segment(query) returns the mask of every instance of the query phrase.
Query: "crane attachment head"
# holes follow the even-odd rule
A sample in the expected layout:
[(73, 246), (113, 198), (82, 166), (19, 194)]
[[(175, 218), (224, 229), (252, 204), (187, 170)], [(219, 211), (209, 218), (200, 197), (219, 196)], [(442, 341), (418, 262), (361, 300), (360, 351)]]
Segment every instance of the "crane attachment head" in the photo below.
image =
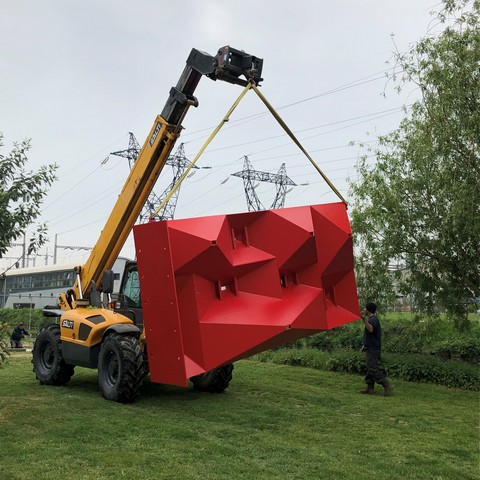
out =
[[(246, 86), (249, 81), (253, 81), (257, 86), (262, 79), (261, 76), (263, 65), (263, 60), (254, 56), (228, 46), (224, 46), (218, 50), (217, 54), (214, 58), (214, 79), (222, 80), (231, 83)], [(244, 76), (245, 80), (239, 77)]]
[(206, 76), (214, 81), (220, 80), (239, 85), (245, 86), (252, 80), (257, 86), (262, 79), (261, 74), (264, 60), (228, 46), (219, 48), (216, 57), (197, 49), (193, 48), (188, 56), (184, 70), (181, 75), (176, 86), (171, 88), (169, 97), (161, 115), (168, 123), (181, 127), (181, 123), (187, 111), (189, 106), (198, 106), (198, 102), (194, 95), (195, 90), (202, 76)]

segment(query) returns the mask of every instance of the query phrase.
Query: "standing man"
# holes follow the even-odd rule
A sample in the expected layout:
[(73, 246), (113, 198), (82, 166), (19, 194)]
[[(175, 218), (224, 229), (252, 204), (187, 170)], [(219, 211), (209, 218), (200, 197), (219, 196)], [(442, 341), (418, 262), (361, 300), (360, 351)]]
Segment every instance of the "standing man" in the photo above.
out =
[(365, 353), (367, 372), (365, 377), (366, 389), (360, 391), (364, 394), (374, 394), (374, 386), (376, 382), (384, 387), (384, 396), (388, 396), (392, 394), (393, 388), (386, 378), (385, 373), (380, 363), (381, 357), (381, 327), (380, 322), (375, 314), (377, 308), (375, 303), (370, 302), (365, 305), (363, 320), (365, 328), (363, 338), (363, 350)]
[(21, 340), (26, 336), (30, 336), (29, 332), (25, 330), (24, 324), (23, 323), (19, 323), (17, 327), (15, 327), (13, 332), (10, 338), (11, 344), (11, 348), (23, 348), (23, 346)]

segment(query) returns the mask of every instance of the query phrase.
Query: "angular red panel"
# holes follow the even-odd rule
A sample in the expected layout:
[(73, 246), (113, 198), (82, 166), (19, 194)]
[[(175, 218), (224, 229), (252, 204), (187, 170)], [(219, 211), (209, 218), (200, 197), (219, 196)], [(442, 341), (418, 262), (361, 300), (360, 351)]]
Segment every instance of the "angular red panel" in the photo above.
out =
[(144, 320), (151, 378), (155, 382), (185, 386), (189, 378), (219, 366), (259, 352), (358, 319), (360, 315), (354, 274), (351, 232), (345, 206), (342, 202), (323, 205), (150, 223), (134, 227)]

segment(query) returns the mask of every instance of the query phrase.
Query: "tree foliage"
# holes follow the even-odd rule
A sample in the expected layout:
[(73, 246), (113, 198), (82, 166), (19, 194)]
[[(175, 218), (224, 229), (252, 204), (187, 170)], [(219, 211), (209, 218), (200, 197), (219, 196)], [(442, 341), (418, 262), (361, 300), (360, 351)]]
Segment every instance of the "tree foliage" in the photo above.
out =
[(0, 323), (0, 367), (5, 363), (7, 362), (9, 354), (7, 349), (8, 347), (7, 340), (8, 342), (8, 329), (9, 327), (7, 323), (1, 322)]
[(378, 145), (372, 148), (376, 161), (372, 167), (365, 156), (358, 164), (359, 182), (351, 183), (352, 205), (352, 226), (359, 254), (357, 258), (357, 275), (361, 296), (390, 303), (394, 290), (412, 297), (419, 311), (432, 312), (439, 308), (454, 313), (465, 312), (466, 300), (480, 297), (480, 1), (444, 1), (442, 11), (436, 15), (436, 28), (441, 27), (441, 33), (434, 35), (429, 34), (412, 46), (408, 52), (395, 52), (397, 74), (394, 79), (399, 87), (415, 83), (421, 94), (397, 129), (389, 134), (378, 138)]
[[(20, 143), (15, 143), (12, 151), (5, 156), (0, 156), (0, 258), (4, 255), (13, 242), (25, 234), (26, 230), (40, 215), (40, 207), (47, 192), (47, 188), (56, 180), (55, 172), (58, 166), (52, 165), (43, 166), (36, 172), (26, 170), (27, 154), (30, 148), (30, 140), (25, 140)], [(29, 240), (28, 247), (28, 253), (32, 253), (46, 241), (46, 224), (39, 224)], [(0, 148), (4, 146), (2, 134), (0, 132)]]

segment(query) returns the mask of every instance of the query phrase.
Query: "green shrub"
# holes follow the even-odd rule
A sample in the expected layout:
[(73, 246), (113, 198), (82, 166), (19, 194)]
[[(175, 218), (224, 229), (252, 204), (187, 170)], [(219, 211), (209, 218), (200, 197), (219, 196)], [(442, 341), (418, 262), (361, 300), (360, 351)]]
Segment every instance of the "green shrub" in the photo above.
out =
[(313, 348), (306, 348), (304, 349), (287, 349), (271, 350), (258, 354), (254, 356), (255, 359), (264, 362), (270, 362), (276, 364), (282, 364), (294, 366), (299, 366), (323, 370), (328, 370), (327, 365), (329, 354)]
[(316, 348), (316, 349), (328, 352), (333, 350), (334, 346), (332, 342), (333, 336), (328, 334), (331, 332), (322, 332), (306, 338), (304, 344), (305, 347)]
[(362, 330), (357, 322), (341, 326), (334, 329), (321, 332), (289, 345), (299, 348), (303, 348), (307, 347), (312, 348), (316, 348), (320, 350), (328, 352), (338, 348), (343, 349), (350, 348), (356, 350), (361, 348), (362, 342)]
[(0, 322), (7, 324), (9, 329), (13, 330), (14, 327), (20, 323), (23, 322), (30, 334), (35, 335), (45, 326), (51, 323), (54, 323), (54, 319), (43, 316), (42, 310), (38, 309), (17, 309), (5, 308), (0, 310)]
[(349, 349), (358, 350), (361, 348), (363, 339), (363, 324), (361, 325), (357, 322), (345, 325), (331, 331), (332, 342), (333, 346), (337, 349)]
[(453, 324), (449, 321), (436, 317), (420, 318), (422, 317), (405, 318), (401, 321), (393, 321), (389, 316), (381, 320), (382, 324), (382, 348), (384, 352), (399, 353), (429, 353), (432, 344), (442, 338), (446, 338), (452, 334)]
[(478, 391), (480, 390), (480, 371), (476, 366), (460, 361), (450, 360), (444, 361), (433, 356), (423, 355), (408, 355), (390, 354), (384, 356), (383, 363), (388, 376), (398, 378), (409, 381), (433, 383), (450, 387)]
[[(382, 363), (389, 378), (397, 378), (408, 381), (423, 382), (476, 391), (480, 391), (480, 372), (477, 366), (460, 361), (451, 360), (443, 361), (431, 355), (413, 354), (383, 354)], [(310, 348), (303, 349), (288, 349), (272, 350), (258, 354), (254, 358), (260, 361), (295, 366), (299, 366), (345, 373), (364, 375), (366, 371), (364, 354), (360, 351), (344, 350), (339, 350), (329, 353)]]
[(473, 338), (458, 337), (458, 338), (444, 340), (435, 344), (432, 349), (432, 353), (446, 359), (451, 359), (457, 357), (470, 362), (475, 363), (480, 362), (480, 338), (471, 337)]
[[(434, 353), (446, 358), (457, 356), (469, 361), (475, 361), (480, 343), (480, 322), (474, 319), (470, 321), (471, 326), (466, 333), (460, 333), (456, 328), (453, 320), (445, 317), (431, 317), (425, 318), (404, 314), (389, 314), (380, 317), (382, 325), (382, 341), (383, 351), (389, 353), (422, 353), (427, 354)], [(356, 351), (360, 350), (363, 336), (363, 325), (359, 322), (353, 322), (333, 329), (321, 332), (314, 335), (289, 344), (284, 347), (301, 349), (310, 347), (329, 352), (339, 349), (350, 349)], [(458, 342), (454, 341), (449, 348), (452, 339), (462, 338)], [(450, 348), (451, 353), (447, 353)]]
[(343, 351), (337, 351), (333, 353), (330, 357), (327, 362), (327, 366), (329, 370), (333, 371), (346, 373), (365, 374), (365, 358), (363, 352), (348, 350)]
[(424, 343), (424, 336), (419, 332), (415, 332), (417, 325), (411, 323), (393, 324), (383, 321), (382, 324), (382, 342), (383, 350), (394, 353), (418, 353), (422, 351)]
[(8, 346), (8, 341), (10, 334), (10, 328), (8, 324), (0, 322), (0, 368), (7, 360), (9, 354), (7, 350)]

